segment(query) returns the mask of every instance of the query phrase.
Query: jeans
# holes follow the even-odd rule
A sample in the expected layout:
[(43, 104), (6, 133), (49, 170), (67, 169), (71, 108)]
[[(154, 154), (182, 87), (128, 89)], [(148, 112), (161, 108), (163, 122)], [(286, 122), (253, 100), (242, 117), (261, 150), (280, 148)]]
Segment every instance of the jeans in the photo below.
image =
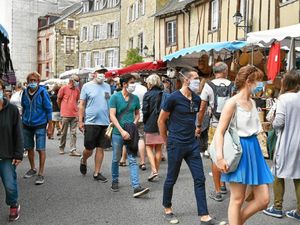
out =
[[(275, 209), (282, 210), (283, 200), (285, 189), (285, 179), (276, 177), (273, 185), (274, 197), (274, 205)], [(297, 213), (300, 214), (300, 179), (293, 179), (294, 183), (296, 195), (297, 203)]]
[(68, 131), (69, 125), (70, 125), (71, 138), (70, 141), (70, 151), (76, 150), (76, 139), (77, 141), (76, 131), (78, 123), (78, 121), (77, 117), (63, 117), (62, 120), (62, 134), (60, 142), (60, 144), (59, 148), (63, 151), (66, 145), (66, 139)]
[[(113, 152), (112, 163), (112, 181), (113, 183), (118, 182), (119, 174), (119, 162), (121, 158), (123, 143), (123, 139), (121, 135), (112, 134), (112, 148)], [(139, 172), (138, 165), (136, 159), (136, 157), (127, 151), (127, 156), (129, 163), (131, 181), (131, 185), (134, 189), (140, 186), (139, 181)]]
[(183, 159), (185, 160), (192, 174), (194, 182), (194, 190), (196, 198), (197, 203), (198, 215), (201, 216), (208, 215), (205, 187), (205, 178), (202, 161), (200, 154), (199, 147), (199, 142), (195, 139), (192, 143), (188, 144), (176, 143), (173, 141), (168, 141), (167, 147), (168, 157), (168, 166), (167, 177), (164, 184), (163, 195), (163, 205), (165, 208), (169, 208), (172, 206), (172, 202), (173, 188), (177, 180), (180, 170), (181, 164)]
[(2, 180), (4, 187), (6, 195), (6, 204), (10, 206), (16, 206), (18, 203), (18, 190), (17, 181), (16, 166), (14, 165), (12, 165), (12, 160), (10, 159), (3, 159), (1, 160), (0, 161), (0, 176)]

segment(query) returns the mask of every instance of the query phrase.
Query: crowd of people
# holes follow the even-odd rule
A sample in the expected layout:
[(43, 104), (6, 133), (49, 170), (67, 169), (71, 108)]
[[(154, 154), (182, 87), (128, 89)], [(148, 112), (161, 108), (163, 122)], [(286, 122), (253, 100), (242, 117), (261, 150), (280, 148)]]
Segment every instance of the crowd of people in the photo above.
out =
[[(206, 199), (205, 178), (202, 160), (203, 154), (214, 140), (216, 151), (216, 161), (212, 161), (211, 167), (215, 189), (207, 196), (220, 203), (228, 192), (226, 182), (230, 189), (230, 201), (228, 209), (228, 221), (230, 225), (241, 225), (261, 209), (267, 215), (279, 218), (283, 217), (284, 179), (294, 179), (297, 201), (297, 209), (286, 212), (286, 216), (300, 221), (300, 176), (299, 172), (300, 154), (299, 121), (296, 114), (300, 109), (300, 75), (293, 71), (285, 75), (282, 82), (282, 90), (272, 122), (278, 138), (271, 172), (263, 156), (257, 135), (263, 131), (255, 104), (251, 97), (257, 90), (258, 83), (262, 80), (263, 74), (258, 68), (249, 65), (241, 68), (237, 74), (234, 83), (227, 79), (228, 67), (226, 63), (218, 62), (213, 67), (214, 79), (201, 81), (197, 72), (192, 68), (182, 68), (177, 75), (182, 87), (174, 91), (172, 80), (162, 79), (156, 74), (149, 75), (143, 84), (141, 77), (127, 74), (120, 77), (118, 87), (105, 81), (105, 68), (95, 69), (92, 73), (92, 80), (80, 87), (80, 78), (72, 74), (68, 84), (62, 87), (56, 86), (50, 91), (40, 84), (40, 75), (36, 72), (29, 73), (25, 89), (20, 82), (16, 85), (14, 93), (10, 96), (5, 94), (4, 84), (0, 80), (0, 127), (1, 131), (0, 140), (2, 146), (0, 152), (0, 173), (6, 194), (6, 203), (10, 208), (9, 220), (13, 221), (19, 218), (20, 206), (18, 199), (18, 190), (16, 174), (16, 167), (28, 154), (29, 169), (23, 177), (28, 179), (35, 176), (35, 185), (41, 185), (45, 183), (46, 139), (54, 139), (55, 126), (60, 137), (58, 154), (65, 154), (68, 131), (70, 129), (70, 139), (69, 156), (80, 157), (79, 169), (82, 175), (86, 175), (88, 159), (95, 153), (93, 179), (104, 183), (108, 181), (107, 175), (102, 173), (102, 166), (106, 149), (112, 147), (111, 178), (111, 190), (115, 192), (119, 191), (119, 167), (128, 165), (133, 196), (137, 198), (147, 194), (151, 190), (141, 186), (139, 170), (146, 170), (146, 154), (150, 165), (149, 183), (159, 178), (160, 163), (164, 157), (163, 149), (166, 148), (168, 167), (163, 189), (163, 205), (165, 219), (172, 224), (178, 224), (179, 220), (174, 212), (172, 203), (173, 189), (178, 177), (183, 159), (187, 164), (193, 177), (199, 220), (202, 225), (221, 224), (218, 220), (210, 216)], [(242, 154), (237, 168), (229, 173), (229, 165), (225, 158), (226, 146), (224, 146), (225, 132), (233, 123), (239, 138)], [(77, 127), (84, 134), (84, 149), (82, 153), (77, 150)], [(274, 205), (267, 208), (270, 201), (268, 184), (274, 184)], [(35, 152), (39, 153), (39, 164), (37, 168), (34, 158)], [(107, 129), (113, 127), (111, 136), (107, 134)]]

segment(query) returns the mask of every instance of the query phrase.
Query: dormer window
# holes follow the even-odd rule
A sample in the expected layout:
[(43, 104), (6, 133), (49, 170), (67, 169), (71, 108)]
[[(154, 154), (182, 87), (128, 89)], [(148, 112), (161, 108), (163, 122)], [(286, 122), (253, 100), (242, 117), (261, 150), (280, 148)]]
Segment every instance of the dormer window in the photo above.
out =
[(95, 12), (97, 10), (101, 10), (106, 6), (107, 2), (107, 0), (95, 0), (95, 8), (94, 6)]
[(89, 12), (89, 2), (84, 2), (83, 5), (83, 11), (84, 13)]

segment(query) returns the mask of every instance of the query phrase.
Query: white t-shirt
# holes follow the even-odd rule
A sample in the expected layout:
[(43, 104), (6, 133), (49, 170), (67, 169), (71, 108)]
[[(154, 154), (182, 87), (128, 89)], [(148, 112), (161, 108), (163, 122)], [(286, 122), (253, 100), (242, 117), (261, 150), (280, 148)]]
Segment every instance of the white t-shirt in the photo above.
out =
[(140, 104), (140, 117), (139, 122), (143, 122), (143, 115), (142, 111), (143, 103), (143, 98), (146, 92), (147, 92), (147, 88), (139, 83), (136, 83), (136, 87), (134, 92), (132, 94), (136, 95), (137, 96), (138, 96)]
[[(206, 83), (201, 93), (201, 100), (208, 102), (208, 105), (212, 108), (214, 108), (214, 93), (212, 88)], [(224, 84), (225, 86), (229, 86), (231, 83), (231, 81), (227, 79), (223, 78), (220, 78), (210, 81), (217, 86), (221, 85), (219, 84)], [(217, 127), (219, 120), (213, 115), (212, 114), (211, 125), (211, 126), (216, 127)]]

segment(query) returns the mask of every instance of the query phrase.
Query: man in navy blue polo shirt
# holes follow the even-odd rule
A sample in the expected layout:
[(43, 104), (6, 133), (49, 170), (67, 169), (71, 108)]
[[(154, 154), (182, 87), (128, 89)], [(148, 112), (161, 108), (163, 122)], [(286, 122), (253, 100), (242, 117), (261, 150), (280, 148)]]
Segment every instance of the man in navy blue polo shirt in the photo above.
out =
[(200, 81), (197, 72), (189, 69), (182, 69), (179, 73), (182, 84), (182, 88), (179, 90), (172, 93), (166, 101), (161, 112), (158, 122), (160, 134), (167, 141), (168, 161), (168, 170), (167, 177), (164, 184), (163, 197), (163, 204), (165, 212), (165, 217), (171, 224), (175, 224), (179, 222), (172, 210), (172, 201), (173, 187), (178, 177), (182, 161), (184, 159), (188, 165), (193, 176), (195, 192), (197, 202), (198, 214), (202, 225), (211, 225), (218, 224), (216, 220), (212, 219), (209, 215), (207, 207), (205, 188), (205, 176), (204, 176), (202, 160), (200, 154), (199, 142), (196, 140), (195, 135), (196, 128), (195, 124), (196, 116), (199, 111), (200, 103), (201, 102), (200, 97), (196, 94), (199, 90)]

